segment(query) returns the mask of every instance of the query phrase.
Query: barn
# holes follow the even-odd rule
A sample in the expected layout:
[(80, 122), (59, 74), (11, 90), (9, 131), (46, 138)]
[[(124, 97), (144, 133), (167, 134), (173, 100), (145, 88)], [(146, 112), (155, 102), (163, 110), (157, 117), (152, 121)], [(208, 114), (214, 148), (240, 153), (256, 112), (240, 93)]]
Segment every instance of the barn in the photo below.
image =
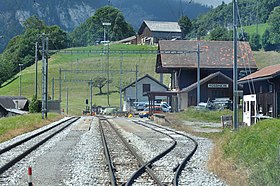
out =
[[(210, 96), (210, 99), (228, 96), (232, 99), (232, 94), (233, 64), (233, 41), (214, 41), (182, 40), (171, 41), (169, 40), (160, 40), (158, 47), (158, 53), (156, 63), (156, 72), (162, 74), (171, 74), (171, 89), (181, 91), (180, 101), (181, 100), (188, 103), (181, 103), (181, 109), (183, 109), (187, 106), (196, 105), (195, 96), (187, 98), (183, 98), (187, 92), (189, 97), (192, 94), (193, 90), (197, 88), (197, 82), (200, 82), (204, 85), (203, 92), (200, 96), (201, 101), (206, 102)], [(248, 42), (238, 42), (238, 79), (257, 70), (257, 66), (250, 46)], [(198, 68), (199, 70), (199, 80), (198, 77)]]
[(144, 20), (140, 27), (138, 31), (138, 35), (142, 38), (142, 44), (151, 44), (151, 45), (159, 42), (159, 40), (164, 40), (181, 39), (181, 37), (182, 33), (179, 25), (178, 22), (170, 22), (156, 21), (152, 21)]

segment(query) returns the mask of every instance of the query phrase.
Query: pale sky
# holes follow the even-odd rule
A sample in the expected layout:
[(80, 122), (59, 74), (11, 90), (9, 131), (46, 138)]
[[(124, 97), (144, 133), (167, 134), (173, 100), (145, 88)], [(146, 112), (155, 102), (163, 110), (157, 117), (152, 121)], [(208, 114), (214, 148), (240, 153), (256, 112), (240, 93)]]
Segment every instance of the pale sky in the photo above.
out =
[(230, 2), (232, 2), (232, 0), (192, 0), (195, 2), (208, 5), (210, 6), (211, 4), (214, 8), (215, 7), (221, 4), (223, 1), (227, 4)]

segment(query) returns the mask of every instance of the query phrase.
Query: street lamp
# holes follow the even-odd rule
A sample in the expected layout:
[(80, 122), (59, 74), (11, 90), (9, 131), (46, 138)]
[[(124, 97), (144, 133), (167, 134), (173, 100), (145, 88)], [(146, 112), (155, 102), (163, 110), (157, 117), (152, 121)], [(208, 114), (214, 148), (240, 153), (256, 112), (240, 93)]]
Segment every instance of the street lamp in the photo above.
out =
[(19, 96), (21, 96), (21, 71), (23, 64), (19, 64), (20, 71), (19, 80)]
[(105, 26), (110, 26), (111, 24), (112, 23), (104, 22), (102, 24), (104, 29), (104, 33), (103, 37), (104, 35), (103, 42), (105, 47), (106, 42), (107, 44), (107, 98), (108, 106), (110, 106), (109, 95), (109, 40), (107, 41), (106, 39), (106, 35)]

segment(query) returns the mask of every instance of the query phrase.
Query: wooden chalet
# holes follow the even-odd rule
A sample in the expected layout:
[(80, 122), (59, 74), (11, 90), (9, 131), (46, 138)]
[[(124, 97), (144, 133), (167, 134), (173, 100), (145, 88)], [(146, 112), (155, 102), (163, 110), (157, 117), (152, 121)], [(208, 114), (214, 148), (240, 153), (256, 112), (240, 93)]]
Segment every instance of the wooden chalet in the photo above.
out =
[[(225, 93), (219, 93), (222, 95), (211, 96), (209, 97), (218, 98), (221, 96), (232, 96), (232, 81), (228, 79), (233, 79), (233, 41), (203, 41), (175, 40), (177, 41), (160, 40), (158, 47), (159, 54), (157, 55), (156, 68), (156, 73), (167, 73), (171, 74), (171, 88), (179, 91), (185, 89), (187, 91), (189, 86), (194, 86), (193, 84), (197, 83), (197, 78), (198, 60), (199, 58), (200, 70), (200, 80), (201, 80), (211, 75), (215, 76), (215, 73), (220, 72), (219, 76), (228, 78), (222, 78), (226, 81), (217, 81), (216, 84), (229, 84), (227, 90), (224, 89)], [(248, 42), (238, 42), (238, 72), (239, 76), (238, 79), (257, 70), (257, 66), (250, 46)], [(201, 100), (204, 101), (208, 99), (208, 95), (201, 94)], [(187, 99), (191, 102), (186, 103), (186, 105), (196, 105), (196, 102), (190, 101), (194, 99)], [(210, 92), (213, 87), (208, 87), (208, 84), (203, 91)]]
[[(251, 117), (260, 118), (269, 116), (270, 117), (280, 117), (280, 64), (276, 65), (269, 66), (261, 69), (239, 80), (239, 83), (243, 85), (243, 94), (245, 98), (243, 98), (244, 105), (243, 109), (243, 113), (244, 117), (248, 117), (246, 113), (250, 115), (251, 121), (253, 121)], [(255, 99), (247, 101), (245, 96), (250, 97)], [(250, 109), (255, 108), (255, 111)], [(247, 122), (248, 123), (249, 119)]]
[(181, 39), (181, 37), (182, 33), (179, 25), (178, 22), (170, 22), (156, 21), (152, 21), (144, 20), (140, 27), (138, 31), (138, 35), (142, 38), (142, 44), (151, 44), (158, 43), (159, 40), (164, 40)]

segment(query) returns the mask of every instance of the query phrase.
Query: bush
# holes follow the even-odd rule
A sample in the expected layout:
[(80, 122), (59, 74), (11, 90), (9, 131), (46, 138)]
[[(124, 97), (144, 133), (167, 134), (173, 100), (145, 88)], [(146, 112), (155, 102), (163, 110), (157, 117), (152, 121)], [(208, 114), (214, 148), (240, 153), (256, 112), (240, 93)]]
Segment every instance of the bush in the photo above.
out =
[(42, 103), (41, 100), (37, 100), (35, 96), (33, 96), (32, 100), (29, 106), (29, 112), (34, 113), (42, 112), (41, 111), (42, 107)]

